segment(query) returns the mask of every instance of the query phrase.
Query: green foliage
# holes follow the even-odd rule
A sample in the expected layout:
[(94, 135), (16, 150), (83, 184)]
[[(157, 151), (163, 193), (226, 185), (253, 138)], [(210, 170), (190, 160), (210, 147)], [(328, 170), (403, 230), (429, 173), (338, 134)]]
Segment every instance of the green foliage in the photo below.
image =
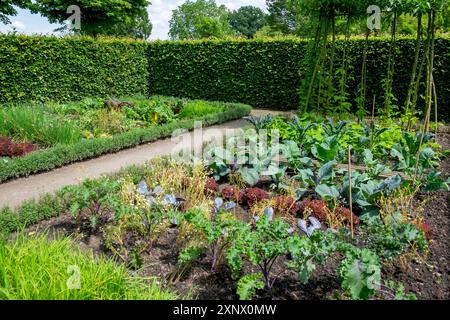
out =
[(219, 38), (224, 36), (233, 34), (228, 21), (228, 9), (223, 5), (218, 6), (215, 2), (215, 0), (188, 0), (176, 9), (173, 12), (172, 17), (169, 23), (170, 27), (169, 34), (172, 39), (176, 40), (197, 39), (213, 37)]
[(31, 0), (4, 0), (0, 2), (0, 23), (9, 24), (10, 20), (8, 16), (15, 16), (17, 13), (17, 9), (13, 6), (17, 6), (20, 8), (29, 8), (31, 4)]
[(81, 140), (81, 132), (75, 127), (74, 123), (65, 120), (46, 111), (44, 106), (33, 106), (19, 105), (0, 109), (0, 135), (7, 136), (19, 141), (27, 141), (36, 143), (45, 146), (53, 146), (57, 144), (73, 144)]
[[(170, 105), (167, 105), (163, 100), (159, 98), (154, 98), (156, 99), (136, 101), (135, 102), (132, 107), (125, 107), (124, 109), (126, 114), (128, 118), (135, 120), (140, 120), (148, 123), (155, 124), (161, 124), (170, 122), (175, 119), (175, 115)], [(212, 112), (217, 111), (211, 106)]]
[(118, 151), (128, 147), (133, 147), (147, 142), (151, 142), (161, 138), (168, 137), (177, 129), (194, 129), (194, 121), (201, 121), (205, 127), (207, 126), (240, 118), (249, 114), (251, 110), (250, 106), (239, 104), (228, 104), (212, 102), (211, 105), (224, 110), (223, 112), (219, 112), (207, 115), (197, 119), (186, 119), (157, 126), (153, 126), (148, 128), (141, 128), (122, 133), (109, 138), (95, 138), (87, 140), (83, 140), (73, 145), (60, 145), (44, 150), (32, 153), (24, 157), (9, 160), (0, 162), (0, 181), (4, 181), (11, 178), (25, 176), (42, 171), (50, 170), (70, 163), (95, 157), (107, 153)]
[(412, 224), (404, 222), (396, 222), (388, 224), (383, 224), (380, 219), (375, 219), (367, 224), (367, 229), (369, 232), (368, 243), (369, 248), (375, 252), (381, 257), (387, 259), (392, 259), (397, 257), (404, 253), (413, 246), (415, 248), (424, 251), (427, 247), (427, 242), (425, 236), (422, 231), (420, 231)]
[(36, 223), (40, 221), (49, 219), (56, 217), (65, 212), (67, 212), (68, 207), (64, 200), (58, 195), (46, 195), (38, 200), (33, 200), (25, 203), (15, 210), (14, 211), (7, 207), (0, 209), (0, 239), (3, 236), (7, 236), (14, 231), (18, 231), (25, 227)]
[(211, 113), (217, 112), (220, 110), (210, 105), (208, 102), (204, 101), (192, 101), (190, 102), (189, 102), (182, 108), (180, 113), (180, 117), (185, 118), (191, 118), (202, 117), (207, 115)]
[(71, 186), (65, 187), (62, 191), (62, 196), (70, 199), (71, 204), (69, 210), (79, 226), (87, 225), (91, 230), (96, 230), (100, 224), (107, 222), (108, 220), (112, 218), (114, 204), (120, 200), (114, 195), (118, 192), (119, 184), (107, 178), (96, 180), (86, 180), (82, 183), (81, 187), (77, 186)]
[(266, 1), (268, 12), (269, 10), (268, 23), (271, 28), (284, 34), (291, 34), (295, 32), (297, 28), (297, 21), (296, 16), (294, 12), (289, 5), (289, 0), (268, 0)]
[(82, 19), (80, 33), (84, 35), (90, 35), (94, 36), (101, 35), (116, 35), (137, 37), (142, 34), (147, 36), (151, 31), (151, 25), (148, 17), (147, 8), (150, 3), (148, 0), (109, 0), (98, 2), (94, 2), (87, 0), (78, 0), (74, 1), (68, 0), (37, 0), (32, 7), (32, 11), (40, 14), (48, 18), (51, 23), (57, 23), (64, 24), (67, 19), (70, 15), (66, 12), (68, 7), (72, 5), (80, 6)]
[[(241, 237), (238, 237), (228, 251), (227, 256), (228, 263), (232, 271), (234, 276), (238, 276), (242, 269), (242, 258), (244, 257), (251, 263), (260, 269), (265, 289), (270, 293), (277, 278), (273, 273), (273, 266), (279, 257), (287, 253), (287, 248), (289, 235), (288, 233), (289, 225), (281, 220), (274, 220), (265, 213), (256, 223), (255, 228), (241, 233)], [(245, 284), (246, 287), (243, 291), (245, 298), (249, 298), (248, 293), (254, 293), (255, 289), (261, 287), (260, 283), (255, 276), (247, 276), (241, 285)], [(250, 283), (254, 288), (249, 288)]]
[(73, 101), (88, 97), (129, 96), (137, 94), (147, 94), (148, 88), (148, 75), (147, 70), (148, 64), (146, 55), (147, 43), (142, 41), (137, 41), (110, 39), (94, 39), (82, 37), (68, 37), (64, 38), (32, 36), (0, 35), (0, 84), (0, 103), (12, 103), (34, 101)]
[(260, 290), (264, 288), (264, 283), (262, 280), (262, 274), (260, 273), (254, 273), (243, 276), (238, 282), (237, 287), (237, 293), (239, 297), (240, 300), (251, 300), (254, 295), (256, 294), (257, 290)]
[(190, 225), (200, 232), (200, 237), (206, 240), (196, 246), (189, 246), (180, 254), (179, 261), (185, 263), (190, 262), (198, 257), (201, 252), (206, 253), (211, 257), (211, 272), (215, 273), (221, 263), (227, 249), (240, 237), (243, 230), (245, 230), (245, 224), (234, 218), (232, 210), (236, 204), (231, 202), (224, 204), (222, 198), (216, 198), (214, 207), (211, 213), (206, 213), (197, 209), (190, 210), (183, 215), (183, 219)]
[[(248, 103), (254, 107), (287, 110), (297, 109), (299, 104), (298, 89), (305, 75), (302, 65), (302, 60), (306, 53), (308, 41), (296, 38), (285, 39), (225, 40), (173, 42), (162, 42), (152, 43), (149, 48), (150, 93), (201, 99)], [(381, 82), (385, 77), (389, 44), (385, 37), (368, 40), (367, 72), (370, 76), (367, 80), (367, 97), (376, 96), (376, 113), (381, 108), (383, 92)], [(444, 85), (450, 62), (450, 54), (448, 48), (450, 44), (448, 37), (444, 36), (436, 38), (436, 66), (434, 74), (438, 98), (439, 116), (448, 120), (450, 100), (450, 90)], [(415, 38), (401, 38), (397, 40), (398, 51), (396, 61), (395, 78), (393, 91), (397, 97), (399, 106), (403, 106), (408, 90), (408, 84), (410, 80), (410, 67), (414, 58)], [(346, 43), (349, 62), (347, 73), (348, 100), (352, 105), (350, 112), (356, 111), (356, 99), (358, 95), (358, 85), (361, 81), (361, 58), (364, 47), (364, 40), (356, 37)], [(336, 43), (336, 56), (341, 55), (345, 43), (339, 39)], [(367, 99), (365, 107), (368, 111), (372, 111), (372, 99)], [(319, 111), (324, 112), (323, 107), (319, 106)]]
[(243, 6), (229, 14), (229, 21), (232, 28), (237, 32), (249, 38), (253, 38), (256, 32), (263, 27), (266, 23), (267, 18), (265, 13), (260, 8), (252, 6)]
[[(237, 141), (237, 147), (232, 150), (226, 149), (220, 146), (211, 148), (207, 150), (207, 164), (209, 168), (213, 172), (215, 180), (219, 180), (233, 172), (238, 172), (242, 178), (248, 185), (253, 186), (257, 184), (263, 177), (268, 177), (274, 181), (278, 181), (284, 174), (287, 168), (286, 164), (280, 163), (278, 156), (283, 155), (288, 158), (300, 155), (299, 148), (294, 144), (290, 143), (286, 143), (275, 146), (269, 146), (267, 142), (259, 140), (259, 136), (252, 132), (245, 137), (238, 136), (229, 139), (228, 143)], [(242, 144), (238, 144), (242, 138), (250, 143)]]
[(350, 294), (352, 299), (367, 299), (374, 295), (374, 294), (381, 284), (381, 267), (378, 256), (369, 250), (353, 247), (346, 251), (345, 258), (341, 264), (338, 271), (340, 277), (342, 281), (342, 286), (345, 291)]
[(287, 262), (287, 267), (296, 271), (298, 274), (300, 282), (304, 284), (308, 283), (313, 273), (316, 269), (316, 265), (325, 263), (329, 255), (337, 250), (338, 243), (336, 240), (336, 235), (331, 232), (315, 232), (309, 237), (304, 236), (302, 237), (294, 236), (289, 239), (288, 244), (288, 251), (293, 259)]
[[(72, 244), (70, 237), (59, 240), (50, 241), (45, 234), (28, 238), (20, 233), (13, 242), (9, 243), (0, 242), (0, 263), (2, 267), (0, 271), (0, 300), (6, 300), (164, 300), (177, 298), (174, 294), (164, 291), (152, 280), (150, 284), (144, 279), (130, 277), (125, 267), (117, 265), (114, 261), (101, 257), (94, 257), (93, 253), (83, 253)], [(73, 284), (74, 290), (68, 287)], [(77, 277), (80, 282), (78, 288)]]

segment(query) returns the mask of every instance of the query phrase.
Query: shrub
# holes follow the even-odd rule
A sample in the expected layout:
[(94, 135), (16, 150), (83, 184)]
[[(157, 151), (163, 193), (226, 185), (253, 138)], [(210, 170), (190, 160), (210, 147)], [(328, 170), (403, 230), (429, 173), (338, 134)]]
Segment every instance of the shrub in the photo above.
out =
[[(294, 38), (279, 39), (231, 40), (167, 41), (151, 43), (148, 48), (149, 72), (149, 87), (150, 93), (190, 98), (248, 103), (256, 108), (287, 109), (297, 109), (299, 105), (298, 89), (300, 88), (305, 72), (302, 68), (308, 44), (305, 40)], [(379, 96), (377, 103), (381, 105), (383, 94), (382, 83), (386, 76), (389, 48), (389, 39), (382, 37), (369, 40), (367, 73), (370, 75), (367, 80), (367, 97)], [(436, 61), (435, 77), (440, 115), (448, 120), (450, 116), (450, 88), (446, 83), (450, 70), (450, 39), (446, 36), (436, 38)], [(394, 79), (394, 90), (399, 106), (403, 106), (408, 90), (412, 63), (414, 58), (415, 38), (401, 37), (397, 43), (397, 54)], [(361, 80), (362, 54), (365, 44), (364, 39), (356, 38), (349, 41), (347, 54), (349, 65), (348, 85), (351, 102), (355, 108), (355, 100), (358, 95), (358, 86)], [(344, 42), (338, 40), (336, 54), (341, 55)], [(367, 110), (371, 110), (372, 99), (368, 99)]]

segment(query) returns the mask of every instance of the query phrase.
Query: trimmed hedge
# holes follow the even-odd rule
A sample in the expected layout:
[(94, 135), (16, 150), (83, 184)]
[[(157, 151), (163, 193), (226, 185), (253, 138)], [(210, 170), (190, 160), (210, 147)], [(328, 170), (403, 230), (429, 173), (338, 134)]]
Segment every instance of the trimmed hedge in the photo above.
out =
[[(286, 39), (258, 40), (215, 40), (175, 42), (164, 41), (151, 43), (148, 50), (149, 70), (149, 85), (150, 93), (198, 99), (206, 99), (247, 103), (254, 107), (280, 109), (297, 109), (299, 102), (298, 91), (301, 85), (301, 70), (308, 42), (300, 39), (290, 38)], [(368, 110), (371, 110), (372, 95), (376, 95), (381, 106), (383, 91), (380, 83), (386, 76), (389, 48), (389, 39), (383, 38), (370, 39), (368, 54)], [(439, 37), (436, 42), (436, 65), (435, 75), (440, 109), (443, 117), (450, 121), (450, 87), (447, 83), (450, 73), (450, 37)], [(399, 100), (397, 105), (402, 106), (410, 79), (411, 68), (414, 56), (414, 38), (399, 38), (394, 83), (394, 93)], [(351, 80), (348, 84), (352, 98), (356, 97), (360, 80), (364, 43), (364, 39), (351, 39), (349, 54), (351, 61), (349, 69)]]
[(131, 96), (137, 94), (148, 94), (148, 64), (146, 55), (147, 43), (143, 41), (108, 39), (95, 40), (91, 38), (77, 37), (62, 38), (38, 36), (0, 35), (0, 103), (56, 100), (61, 101), (69, 101), (80, 100), (85, 97), (110, 96)]
[[(62, 101), (78, 100), (90, 96), (131, 96), (137, 94), (160, 95), (243, 103), (262, 108), (283, 109), (297, 109), (299, 102), (299, 90), (302, 78), (302, 66), (308, 42), (297, 38), (242, 40), (161, 41), (148, 43), (143, 41), (76, 37), (61, 38), (32, 36), (0, 35), (0, 103), (8, 102), (57, 100)], [(381, 37), (370, 40), (368, 56), (368, 110), (371, 110), (372, 95), (376, 95), (379, 106), (383, 104), (382, 81), (386, 75), (389, 47), (389, 39)], [(447, 84), (450, 73), (450, 36), (439, 36), (436, 42), (435, 77), (439, 99), (439, 107), (443, 118), (450, 121), (450, 88)], [(414, 38), (401, 37), (398, 41), (398, 50), (395, 69), (394, 92), (398, 99), (398, 105), (402, 107), (407, 90), (414, 54)], [(356, 98), (361, 72), (364, 39), (351, 39), (349, 56), (351, 60), (349, 68), (350, 78), (348, 85), (351, 97)]]
[(212, 102), (212, 106), (224, 106), (225, 110), (222, 112), (213, 113), (197, 119), (187, 119), (148, 128), (131, 130), (131, 131), (116, 135), (109, 139), (103, 138), (96, 138), (82, 141), (73, 145), (58, 145), (42, 151), (35, 152), (23, 157), (13, 159), (6, 162), (0, 162), (0, 182), (13, 178), (19, 177), (50, 170), (75, 162), (91, 158), (97, 157), (104, 154), (115, 152), (166, 137), (170, 137), (175, 130), (180, 129), (185, 129), (190, 130), (194, 128), (194, 121), (201, 121), (203, 126), (207, 126), (241, 118), (251, 113), (251, 106), (240, 104), (229, 104), (217, 102)]

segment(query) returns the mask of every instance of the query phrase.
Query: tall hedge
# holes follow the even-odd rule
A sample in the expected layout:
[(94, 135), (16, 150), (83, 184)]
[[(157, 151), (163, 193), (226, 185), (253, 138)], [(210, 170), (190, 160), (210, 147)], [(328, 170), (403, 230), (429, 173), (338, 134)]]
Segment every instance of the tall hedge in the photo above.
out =
[(0, 35), (0, 103), (5, 103), (23, 101), (35, 101), (56, 100), (63, 101), (78, 100), (84, 97), (95, 96), (128, 96), (136, 94), (146, 94), (148, 90), (148, 65), (146, 53), (147, 43), (142, 41), (107, 39), (95, 40), (91, 38), (70, 37), (66, 38), (31, 36)]
[[(303, 75), (302, 68), (307, 46), (307, 41), (291, 38), (289, 39), (259, 40), (219, 40), (175, 42), (164, 41), (151, 43), (148, 50), (149, 64), (149, 87), (151, 93), (186, 97), (247, 103), (254, 107), (280, 109), (297, 109), (299, 102), (299, 89)], [(389, 49), (389, 39), (379, 38), (370, 41), (368, 48), (368, 109), (373, 95), (377, 95), (378, 105), (382, 106), (382, 80), (386, 77)], [(450, 87), (447, 82), (450, 77), (450, 38), (437, 38), (436, 47), (435, 77), (439, 101), (441, 116), (450, 121)], [(403, 105), (409, 82), (414, 55), (415, 38), (401, 38), (397, 44), (397, 53), (394, 82), (394, 93), (397, 97), (399, 106)], [(350, 73), (349, 90), (353, 100), (357, 95), (358, 84), (360, 83), (364, 39), (352, 39), (349, 46), (349, 54), (351, 61), (349, 68)], [(342, 42), (337, 45), (342, 48)]]
[[(297, 109), (299, 102), (299, 90), (303, 75), (302, 67), (308, 42), (300, 39), (240, 40), (170, 41), (148, 42), (128, 40), (107, 39), (39, 37), (0, 35), (0, 103), (22, 101), (63, 100), (77, 100), (87, 96), (127, 96), (145, 93), (229, 102), (243, 102), (254, 107), (280, 109)], [(380, 106), (383, 102), (382, 80), (386, 77), (389, 47), (389, 38), (370, 39), (368, 58), (368, 110), (374, 94)], [(441, 118), (450, 119), (450, 87), (447, 82), (450, 77), (450, 36), (437, 38), (436, 45), (435, 77)], [(402, 106), (406, 95), (414, 56), (414, 38), (399, 38), (394, 80), (394, 93), (398, 99), (397, 105)], [(352, 99), (356, 98), (361, 72), (364, 39), (353, 39), (350, 44), (350, 80), (348, 86)]]

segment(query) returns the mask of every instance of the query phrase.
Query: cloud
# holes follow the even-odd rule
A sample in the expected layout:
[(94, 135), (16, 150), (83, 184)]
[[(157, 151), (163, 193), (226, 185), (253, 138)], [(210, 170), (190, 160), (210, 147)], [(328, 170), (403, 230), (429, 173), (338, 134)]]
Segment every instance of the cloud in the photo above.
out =
[(22, 31), (26, 29), (26, 26), (22, 21), (18, 20), (14, 20), (13, 22), (12, 20), (11, 26), (16, 29), (20, 31)]
[[(150, 39), (154, 40), (161, 39), (168, 39), (169, 26), (169, 22), (172, 16), (172, 11), (185, 2), (185, 0), (151, 0), (152, 3), (148, 11), (149, 11), (150, 19), (153, 24), (153, 30)], [(216, 3), (220, 5), (223, 4), (230, 10), (236, 10), (242, 6), (249, 5), (255, 6), (266, 9), (265, 0), (216, 0)]]

